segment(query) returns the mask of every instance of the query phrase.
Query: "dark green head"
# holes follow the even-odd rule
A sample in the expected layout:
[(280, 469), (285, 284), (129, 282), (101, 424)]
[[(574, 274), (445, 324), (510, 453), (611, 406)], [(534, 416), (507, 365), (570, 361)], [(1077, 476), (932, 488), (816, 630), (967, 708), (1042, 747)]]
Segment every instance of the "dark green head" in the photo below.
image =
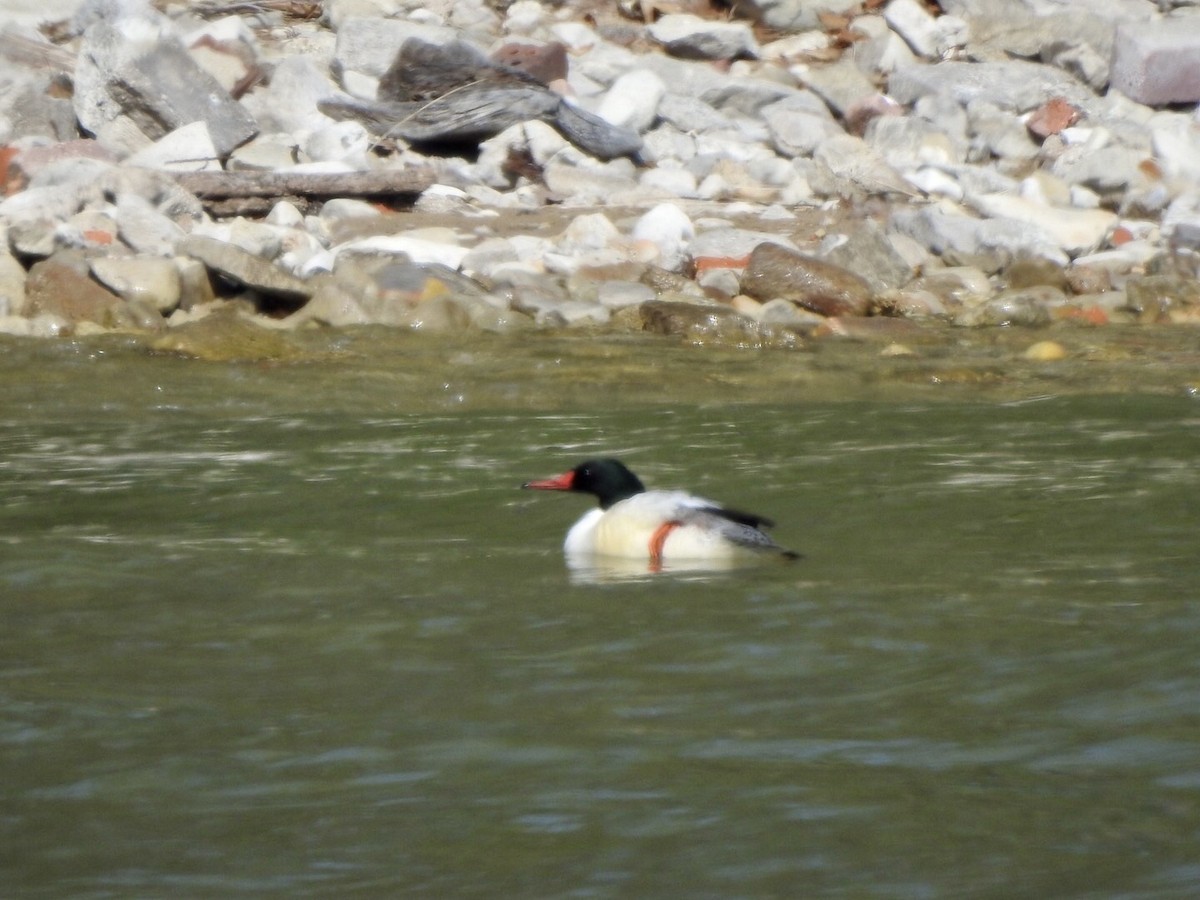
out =
[(548, 479), (526, 482), (523, 487), (529, 489), (567, 491), (589, 493), (597, 497), (602, 509), (607, 509), (616, 503), (644, 491), (644, 484), (618, 459), (605, 458), (585, 461), (562, 475)]

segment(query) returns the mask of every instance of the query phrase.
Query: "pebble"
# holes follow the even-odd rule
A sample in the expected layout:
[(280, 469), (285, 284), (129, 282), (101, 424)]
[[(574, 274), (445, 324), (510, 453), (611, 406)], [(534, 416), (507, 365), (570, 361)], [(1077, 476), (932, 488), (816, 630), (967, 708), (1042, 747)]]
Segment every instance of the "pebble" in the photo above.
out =
[(1051, 362), (1065, 359), (1069, 355), (1067, 350), (1060, 342), (1049, 340), (1036, 342), (1029, 346), (1022, 355), (1028, 360), (1042, 362)]
[[(867, 314), (972, 327), (1121, 322), (1195, 324), (1200, 304), (1194, 285), (1200, 266), (1200, 132), (1188, 104), (1200, 103), (1200, 18), (1149, 0), (1126, 0), (1097, 17), (1088, 0), (1063, 0), (1043, 16), (1011, 4), (1001, 13), (975, 2), (862, 4), (847, 0), (744, 0), (727, 18), (675, 3), (640, 22), (577, 0), (555, 5), (519, 0), (499, 15), (484, 3), (417, 5), (396, 0), (331, 1), (319, 19), (266, 20), (248, 10), (200, 24), (183, 6), (122, 3), (118, 17), (107, 0), (48, 0), (34, 20), (11, 23), (41, 54), (22, 55), (0, 45), (8, 85), (0, 107), (0, 332), (32, 337), (191, 328), (239, 297), (236, 325), (206, 326), (206, 339), (245, 342), (243, 329), (381, 324), (427, 331), (640, 327), (704, 344), (793, 347), (802, 333), (892, 335)], [(439, 47), (463, 40), (484, 58), (542, 79), (562, 102), (556, 118), (517, 123), (460, 150), (410, 145), (379, 123), (333, 117), (320, 104), (335, 98), (376, 102), (376, 90), (408, 37)], [(380, 196), (209, 197), (186, 189), (190, 172), (284, 175), (388, 172), (426, 172), (428, 187), (418, 199)], [(619, 140), (588, 153), (587, 129), (619, 127)], [(63, 22), (63, 40), (52, 46), (33, 28), (45, 19)], [(69, 100), (45, 89), (56, 68), (74, 84)], [(833, 41), (830, 15), (843, 17), (849, 47)], [(398, 210), (442, 220), (437, 228), (410, 224)], [(1052, 340), (1031, 344), (1027, 357), (1050, 360)]]

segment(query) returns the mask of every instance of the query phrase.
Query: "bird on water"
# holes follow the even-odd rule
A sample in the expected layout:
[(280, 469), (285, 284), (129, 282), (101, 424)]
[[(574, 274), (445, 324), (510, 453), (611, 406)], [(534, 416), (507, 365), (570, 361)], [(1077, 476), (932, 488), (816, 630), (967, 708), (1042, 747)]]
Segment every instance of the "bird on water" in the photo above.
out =
[(679, 490), (647, 490), (639, 478), (616, 458), (591, 459), (558, 476), (525, 482), (524, 489), (586, 493), (596, 496), (600, 506), (587, 512), (568, 532), (564, 545), (566, 555), (646, 559), (653, 569), (670, 563), (704, 561), (723, 564), (754, 557), (800, 558), (798, 554), (777, 544), (764, 530), (774, 524), (766, 517), (727, 508), (713, 501)]

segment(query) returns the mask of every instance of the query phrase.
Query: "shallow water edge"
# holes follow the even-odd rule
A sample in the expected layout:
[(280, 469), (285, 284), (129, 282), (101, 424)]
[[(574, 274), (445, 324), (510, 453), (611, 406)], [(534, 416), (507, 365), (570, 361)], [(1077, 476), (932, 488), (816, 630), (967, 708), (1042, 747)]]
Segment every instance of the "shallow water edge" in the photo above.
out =
[[(584, 333), (507, 336), (442, 336), (383, 328), (316, 330), (288, 335), (285, 353), (276, 344), (220, 347), (216, 358), (153, 350), (140, 337), (113, 335), (81, 339), (42, 341), (0, 337), (0, 382), (5, 384), (4, 406), (38, 405), (54, 394), (55, 406), (90, 403), (188, 405), (193, 397), (202, 402), (215, 390), (237, 405), (260, 404), (263, 414), (309, 408), (316, 397), (329, 408), (390, 411), (603, 409), (618, 397), (622, 405), (864, 401), (893, 402), (983, 399), (1007, 401), (1067, 394), (1200, 394), (1200, 343), (1192, 329), (1111, 326), (1101, 329), (930, 329), (922, 342), (903, 346), (832, 338), (792, 350), (696, 345), (675, 338), (636, 334)], [(1023, 356), (1030, 345), (1052, 337), (1069, 353), (1066, 359), (1040, 363)], [(89, 387), (83, 395), (69, 387), (82, 381)]]

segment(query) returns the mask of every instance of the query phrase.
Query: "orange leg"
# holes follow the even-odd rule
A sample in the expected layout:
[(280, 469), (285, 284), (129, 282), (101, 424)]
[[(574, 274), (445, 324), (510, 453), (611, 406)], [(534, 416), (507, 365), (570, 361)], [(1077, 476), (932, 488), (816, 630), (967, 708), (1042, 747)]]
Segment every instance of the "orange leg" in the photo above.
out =
[(681, 522), (672, 520), (661, 524), (653, 533), (649, 542), (650, 570), (655, 572), (662, 571), (662, 555), (665, 542), (670, 533), (680, 526)]

